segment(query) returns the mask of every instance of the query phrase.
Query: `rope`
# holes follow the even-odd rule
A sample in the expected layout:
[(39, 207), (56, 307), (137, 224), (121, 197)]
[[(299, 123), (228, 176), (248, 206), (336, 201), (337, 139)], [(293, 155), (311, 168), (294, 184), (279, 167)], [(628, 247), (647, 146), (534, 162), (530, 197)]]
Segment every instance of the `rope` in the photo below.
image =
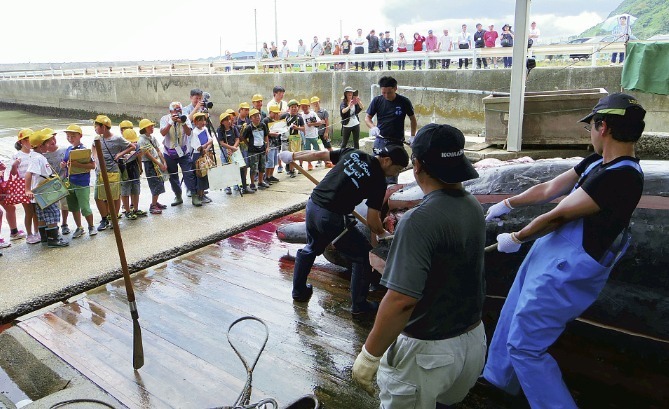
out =
[[(227, 338), (230, 345), (241, 361), (247, 373), (247, 378), (244, 386), (233, 406), (220, 406), (213, 409), (250, 409), (270, 407), (274, 409), (278, 409), (278, 404), (276, 400), (272, 398), (266, 398), (254, 403), (250, 403), (250, 399), (252, 391), (252, 377), (253, 371), (261, 355), (264, 350), (268, 340), (269, 334), (268, 328), (265, 322), (259, 318), (251, 316), (244, 316), (231, 323), (227, 332)], [(259, 322), (264, 326), (265, 332), (265, 339), (256, 356), (251, 366), (234, 345), (230, 337), (231, 329), (237, 324), (246, 320), (251, 320)]]

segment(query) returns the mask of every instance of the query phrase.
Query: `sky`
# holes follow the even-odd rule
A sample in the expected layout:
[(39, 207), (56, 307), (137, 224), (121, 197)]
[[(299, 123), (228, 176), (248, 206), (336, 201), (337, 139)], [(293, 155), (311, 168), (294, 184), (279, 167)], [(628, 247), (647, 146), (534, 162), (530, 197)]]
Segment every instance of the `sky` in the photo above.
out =
[[(292, 0), (225, 1), (217, 0), (194, 2), (167, 0), (66, 0), (60, 3), (49, 0), (32, 0), (26, 3), (14, 1), (3, 3), (3, 18), (0, 24), (0, 37), (3, 43), (0, 63), (127, 61), (214, 58), (226, 52), (256, 51), (256, 24), (259, 50), (265, 42), (286, 40), (292, 51), (296, 51), (298, 39), (310, 44), (315, 34), (322, 42), (328, 35), (332, 40), (348, 33), (353, 38), (358, 27), (366, 35), (371, 29), (389, 31), (396, 37), (402, 31), (409, 39), (415, 31), (426, 35), (429, 28), (440, 34), (445, 27), (456, 33), (464, 23), (473, 30), (476, 23), (481, 22), (486, 28), (490, 23), (499, 28), (505, 23), (513, 23), (515, 0), (496, 0), (492, 2), (449, 2), (442, 0), (383, 0), (379, 1), (339, 0), (328, 2), (303, 2)], [(544, 38), (567, 39), (604, 20), (621, 1), (593, 0), (536, 0), (531, 3), (530, 20), (536, 21)]]

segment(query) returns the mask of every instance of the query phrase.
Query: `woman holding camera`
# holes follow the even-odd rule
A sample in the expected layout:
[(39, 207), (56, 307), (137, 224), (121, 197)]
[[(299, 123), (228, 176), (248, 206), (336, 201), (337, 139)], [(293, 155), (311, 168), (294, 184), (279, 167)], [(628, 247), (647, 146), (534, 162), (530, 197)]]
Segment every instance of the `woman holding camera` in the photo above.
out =
[(341, 149), (346, 148), (350, 135), (353, 134), (353, 145), (355, 149), (359, 149), (360, 127), (360, 123), (358, 115), (363, 109), (363, 105), (358, 95), (358, 91), (349, 86), (345, 88), (343, 98), (340, 107), (340, 113), (342, 120), (342, 142)]
[[(502, 29), (503, 30), (501, 36), (500, 45), (503, 47), (513, 47), (514, 38), (514, 34), (511, 30), (511, 26), (509, 24), (505, 24)], [(506, 55), (503, 59), (504, 64), (504, 68), (512, 68), (512, 57), (510, 56), (506, 57)]]

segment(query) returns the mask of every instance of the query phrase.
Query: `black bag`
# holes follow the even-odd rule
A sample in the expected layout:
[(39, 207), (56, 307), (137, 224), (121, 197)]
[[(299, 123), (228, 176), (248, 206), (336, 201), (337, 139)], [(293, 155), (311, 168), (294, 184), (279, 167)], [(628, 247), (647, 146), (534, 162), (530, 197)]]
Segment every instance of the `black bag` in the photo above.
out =
[(502, 39), (501, 39), (500, 43), (502, 47), (512, 47), (513, 45), (513, 38), (509, 35), (503, 35)]

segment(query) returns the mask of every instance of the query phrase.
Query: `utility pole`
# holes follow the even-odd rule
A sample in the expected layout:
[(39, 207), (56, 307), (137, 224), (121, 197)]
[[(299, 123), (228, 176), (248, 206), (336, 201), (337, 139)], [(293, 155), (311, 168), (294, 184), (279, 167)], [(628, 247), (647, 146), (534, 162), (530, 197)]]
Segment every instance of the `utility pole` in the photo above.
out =
[(275, 44), (278, 48), (279, 41), (278, 43), (278, 28), (277, 9), (277, 0), (274, 0), (275, 22)]

